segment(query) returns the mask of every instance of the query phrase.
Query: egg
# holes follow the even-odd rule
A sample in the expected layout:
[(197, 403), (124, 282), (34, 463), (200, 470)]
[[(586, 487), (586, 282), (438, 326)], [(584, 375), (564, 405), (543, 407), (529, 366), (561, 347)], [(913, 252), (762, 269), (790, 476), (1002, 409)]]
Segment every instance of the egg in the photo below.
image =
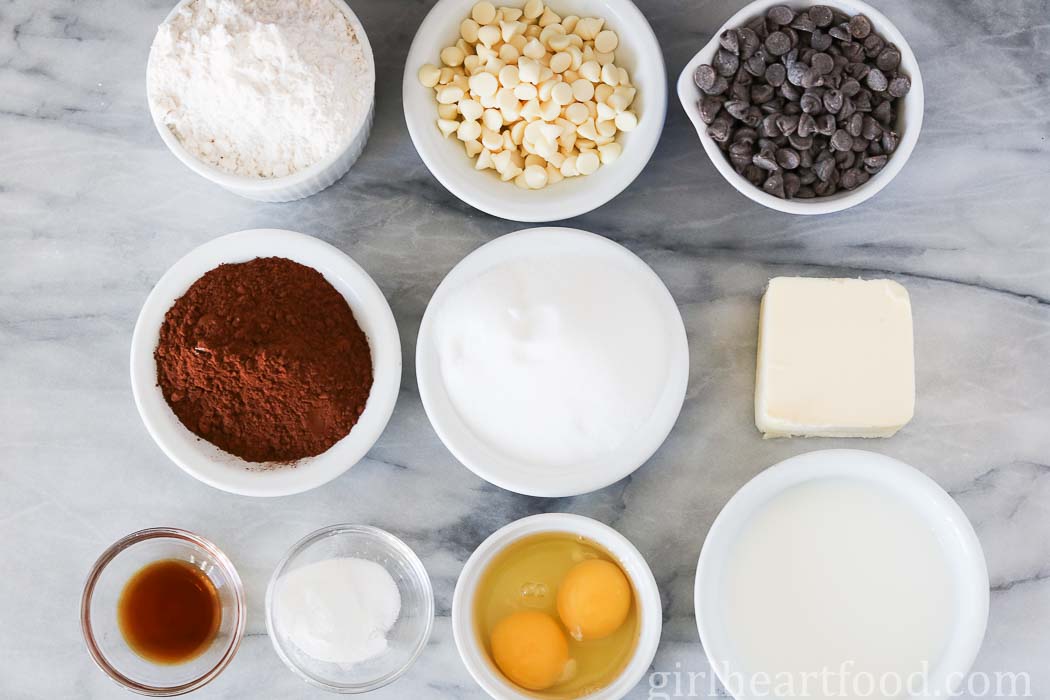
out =
[(510, 681), (528, 690), (545, 690), (560, 681), (565, 673), (569, 660), (568, 640), (558, 623), (550, 615), (537, 611), (515, 612), (502, 620), (493, 629), (490, 638), (493, 659), (500, 670)]
[(587, 641), (605, 638), (621, 627), (626, 619), (630, 609), (633, 596), (631, 586), (620, 567), (610, 561), (599, 559), (589, 559), (578, 564), (569, 571), (559, 587), (557, 597), (557, 610), (562, 622), (576, 641)]

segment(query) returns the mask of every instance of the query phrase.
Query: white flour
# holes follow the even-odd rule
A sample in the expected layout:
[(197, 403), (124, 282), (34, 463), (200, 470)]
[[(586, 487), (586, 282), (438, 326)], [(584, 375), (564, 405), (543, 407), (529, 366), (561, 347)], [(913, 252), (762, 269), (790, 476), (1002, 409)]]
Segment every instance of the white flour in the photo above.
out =
[(229, 172), (259, 178), (281, 177), (310, 166), (337, 151), (356, 133), (367, 117), (374, 91), (374, 73), (347, 18), (331, 0), (195, 0), (159, 28), (151, 50), (149, 69), (149, 97), (151, 105), (185, 148), (202, 160)]

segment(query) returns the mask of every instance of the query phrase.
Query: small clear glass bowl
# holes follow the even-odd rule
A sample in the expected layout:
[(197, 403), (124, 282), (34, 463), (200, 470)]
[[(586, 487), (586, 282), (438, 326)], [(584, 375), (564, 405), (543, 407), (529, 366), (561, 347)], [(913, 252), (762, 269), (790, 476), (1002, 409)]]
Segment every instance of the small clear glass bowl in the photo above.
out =
[[(232, 563), (220, 549), (203, 537), (181, 529), (160, 527), (143, 530), (129, 534), (112, 545), (99, 558), (88, 576), (81, 602), (81, 625), (87, 648), (96, 664), (117, 683), (132, 691), (149, 696), (175, 696), (195, 690), (207, 684), (222, 672), (236, 654), (245, 629), (246, 605), (242, 582)], [(189, 562), (208, 575), (218, 593), (221, 605), (221, 620), (218, 632), (209, 647), (197, 657), (180, 664), (159, 664), (144, 659), (129, 647), (119, 628), (117, 615), (119, 599), (125, 585), (139, 570), (155, 561), (177, 559)]]
[[(434, 614), (434, 598), (430, 578), (418, 556), (400, 539), (378, 528), (346, 524), (340, 524), (323, 528), (310, 534), (293, 546), (277, 566), (268, 585), (265, 604), (267, 630), (276, 653), (288, 667), (309, 684), (331, 692), (354, 694), (368, 692), (392, 683), (407, 671), (425, 648), (432, 629)], [(382, 565), (397, 583), (401, 599), (401, 609), (398, 619), (387, 634), (388, 649), (379, 656), (357, 664), (347, 666), (316, 660), (303, 653), (282, 631), (276, 621), (274, 602), (276, 585), (283, 575), (302, 566), (327, 559), (345, 557), (366, 559)]]

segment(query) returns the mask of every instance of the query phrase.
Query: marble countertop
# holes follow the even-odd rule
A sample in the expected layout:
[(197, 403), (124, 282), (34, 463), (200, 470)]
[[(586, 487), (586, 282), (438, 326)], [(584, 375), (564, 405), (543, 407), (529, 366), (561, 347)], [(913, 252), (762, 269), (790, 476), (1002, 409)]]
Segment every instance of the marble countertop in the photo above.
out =
[[(353, 171), (325, 193), (291, 204), (258, 204), (227, 194), (190, 172), (165, 150), (146, 112), (144, 78), (148, 45), (173, 0), (9, 0), (0, 6), (0, 545), (7, 564), (0, 578), (0, 697), (129, 697), (93, 666), (82, 644), (77, 613), (83, 579), (98, 554), (115, 539), (138, 528), (174, 524), (216, 540), (239, 566), (251, 604), (247, 636), (230, 668), (196, 697), (322, 697), (282, 666), (266, 637), (262, 611), (264, 585), (274, 565), (292, 543), (316, 527), (343, 521), (375, 524), (401, 536), (421, 555), (433, 578), (438, 617), (430, 646), (407, 675), (375, 697), (480, 698), (455, 653), (448, 617), (456, 576), (471, 550), (494, 529), (518, 517), (547, 510), (580, 513), (614, 525), (647, 556), (663, 593), (665, 627), (655, 671), (707, 671), (693, 618), (692, 589), (697, 556), (709, 525), (730, 495), (765, 466), (810, 449), (846, 446), (877, 450), (911, 463), (944, 485), (971, 518), (986, 552), (992, 588), (989, 628), (977, 669), (1030, 673), (1033, 697), (1050, 697), (1050, 87), (1050, 4), (1045, 0), (883, 0), (877, 4), (909, 38), (922, 67), (928, 100), (923, 135), (903, 172), (879, 196), (847, 212), (813, 219), (766, 211), (731, 189), (708, 161), (679, 105), (672, 101), (665, 132), (651, 164), (627, 191), (599, 210), (568, 223), (621, 241), (657, 269), (678, 302), (689, 333), (692, 369), (686, 402), (677, 427), (660, 451), (634, 475), (595, 494), (551, 501), (520, 496), (489, 486), (455, 461), (432, 432), (418, 398), (412, 358), (420, 318), (435, 286), (454, 264), (479, 244), (523, 226), (485, 216), (455, 199), (427, 172), (410, 143), (400, 109), (400, 75), (409, 44), (430, 0), (357, 0), (352, 3), (378, 51), (378, 113), (371, 141)], [(405, 374), (394, 418), (368, 458), (328, 486), (297, 496), (264, 501), (230, 495), (200, 484), (170, 463), (150, 439), (136, 413), (129, 386), (128, 351), (134, 320), (151, 286), (184, 252), (221, 234), (256, 227), (291, 228), (331, 241), (370, 271), (391, 302), (403, 340)], [(752, 400), (758, 299), (768, 277), (785, 274), (889, 276), (907, 285), (914, 305), (918, 399), (915, 419), (892, 440), (762, 440), (753, 425)], [(640, 0), (665, 50), (670, 80), (743, 0)], [(644, 681), (630, 697), (651, 695)]]

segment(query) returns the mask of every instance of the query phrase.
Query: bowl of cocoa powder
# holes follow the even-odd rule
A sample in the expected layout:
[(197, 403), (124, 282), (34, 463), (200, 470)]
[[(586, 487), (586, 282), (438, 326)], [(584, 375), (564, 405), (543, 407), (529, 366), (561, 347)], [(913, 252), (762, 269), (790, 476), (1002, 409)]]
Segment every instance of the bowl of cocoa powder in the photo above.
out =
[(401, 380), (401, 349), (397, 327), (385, 297), (370, 276), (347, 255), (321, 240), (290, 231), (263, 229), (233, 233), (200, 246), (176, 263), (159, 281), (143, 305), (132, 339), (131, 376), (135, 402), (149, 433), (161, 449), (187, 473), (216, 488), (247, 496), (278, 496), (302, 492), (333, 480), (362, 459), (379, 438), (393, 411)]

